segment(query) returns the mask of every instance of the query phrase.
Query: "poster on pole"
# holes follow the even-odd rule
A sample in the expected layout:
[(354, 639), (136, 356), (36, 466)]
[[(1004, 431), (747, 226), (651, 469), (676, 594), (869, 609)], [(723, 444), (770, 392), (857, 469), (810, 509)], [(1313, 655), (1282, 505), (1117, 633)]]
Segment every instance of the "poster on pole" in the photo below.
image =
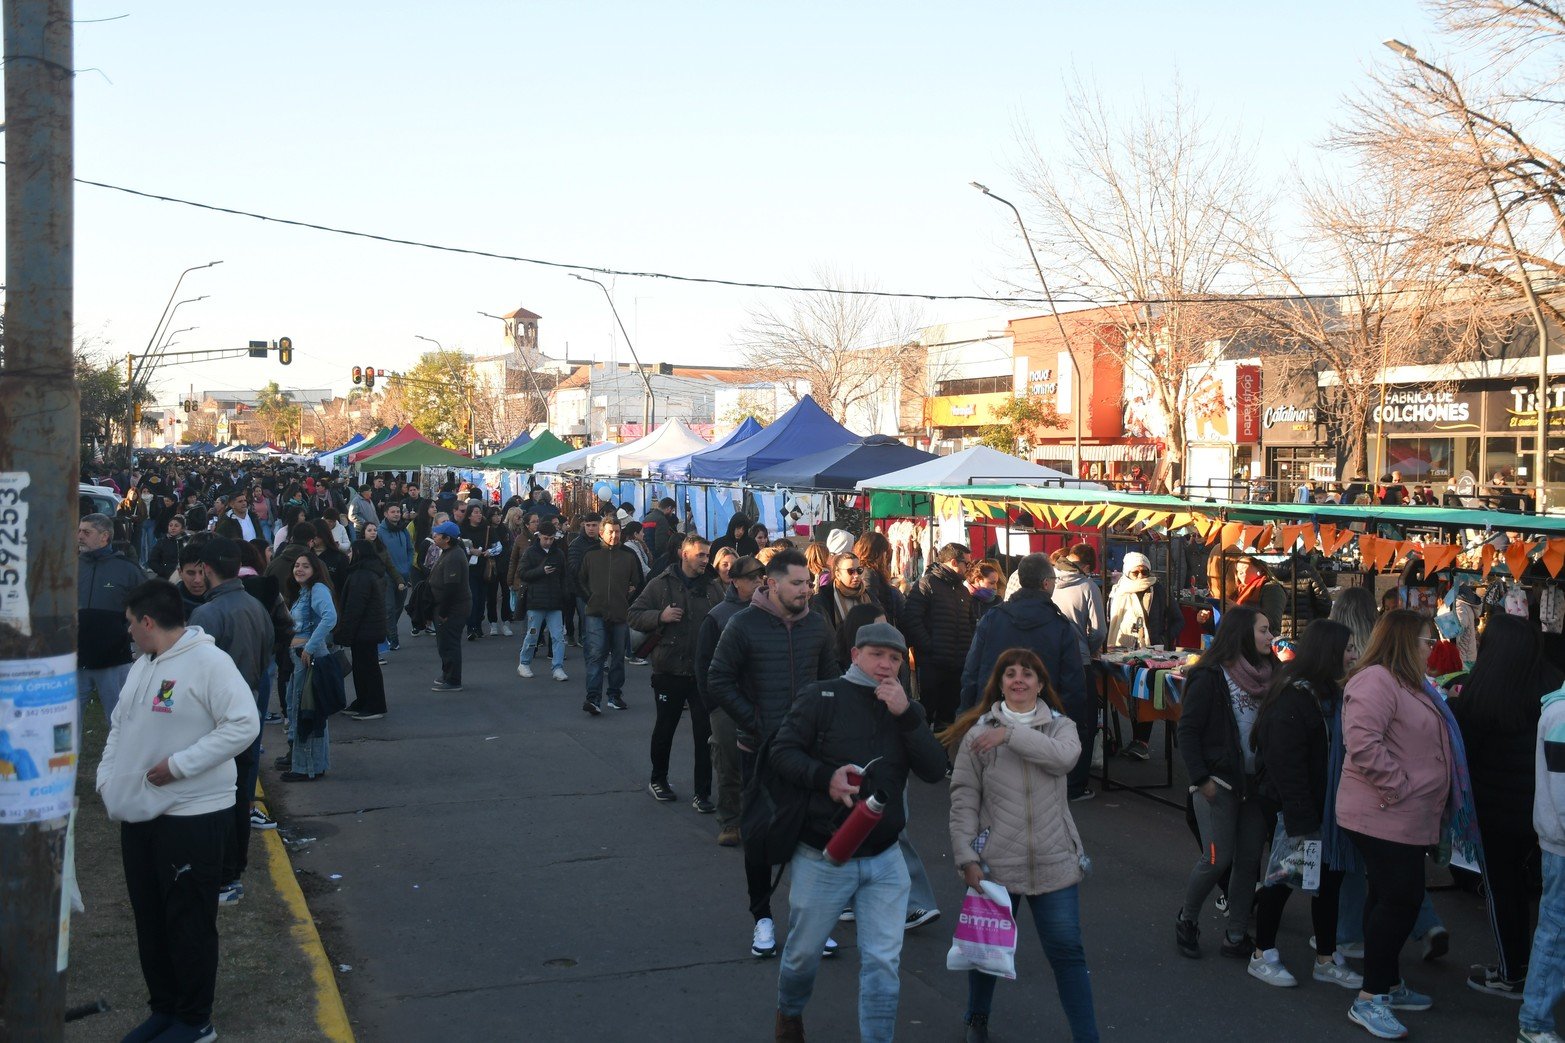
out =
[(77, 765), (77, 710), (76, 657), (74, 653), (54, 657), (0, 661), (0, 826), (65, 818), (72, 811)]

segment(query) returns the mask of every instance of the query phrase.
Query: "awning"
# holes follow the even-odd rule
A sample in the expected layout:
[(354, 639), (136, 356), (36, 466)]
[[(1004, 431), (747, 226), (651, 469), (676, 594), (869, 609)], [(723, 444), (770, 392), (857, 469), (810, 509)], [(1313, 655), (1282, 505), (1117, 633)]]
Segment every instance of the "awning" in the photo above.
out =
[[(1085, 461), (1122, 462), (1142, 462), (1155, 463), (1160, 455), (1156, 445), (1151, 443), (1120, 443), (1103, 445), (1082, 445), (1081, 458)], [(1035, 458), (1070, 462), (1074, 459), (1074, 445), (1068, 443), (1033, 446), (1032, 454)]]

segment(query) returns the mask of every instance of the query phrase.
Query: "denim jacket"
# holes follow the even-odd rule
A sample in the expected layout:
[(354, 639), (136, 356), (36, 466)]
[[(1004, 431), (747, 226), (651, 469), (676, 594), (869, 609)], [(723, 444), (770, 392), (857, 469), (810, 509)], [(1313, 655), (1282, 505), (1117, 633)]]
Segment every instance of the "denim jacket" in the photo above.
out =
[(294, 622), (296, 639), (303, 638), (305, 642), (302, 649), (313, 657), (326, 655), (329, 650), (330, 635), (337, 622), (337, 614), (330, 590), (325, 583), (315, 582), (295, 602), (290, 610)]

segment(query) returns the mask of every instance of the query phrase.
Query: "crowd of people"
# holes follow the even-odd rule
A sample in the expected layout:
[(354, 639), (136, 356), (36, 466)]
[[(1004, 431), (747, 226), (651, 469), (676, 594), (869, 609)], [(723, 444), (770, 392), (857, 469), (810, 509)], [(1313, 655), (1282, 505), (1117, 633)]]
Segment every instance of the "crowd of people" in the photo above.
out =
[[(1094, 798), (1089, 775), (1102, 712), (1095, 672), (1104, 649), (1175, 647), (1185, 619), (1144, 552), (1128, 552), (1105, 593), (1096, 549), (1087, 542), (1013, 559), (978, 559), (961, 543), (938, 545), (913, 583), (892, 572), (892, 546), (879, 530), (781, 538), (741, 514), (711, 539), (665, 498), (644, 514), (607, 502), (569, 514), (540, 487), (505, 502), (451, 476), (436, 489), (390, 474), (362, 481), (295, 468), (181, 467), (173, 462), (105, 477), (125, 492), (117, 515), (81, 518), (80, 689), (84, 713), (93, 694), (113, 726), (97, 784), (113, 817), (125, 822), (125, 864), (152, 1016), (127, 1040), (209, 1040), (220, 905), (241, 901), (249, 831), (276, 825), (255, 803), (262, 722), (285, 724), (287, 747), (272, 763), (282, 783), (318, 782), (331, 774), (330, 718), (338, 713), (371, 723), (393, 712), (381, 668), (408, 637), (433, 636), (441, 669), (432, 692), (463, 692), (464, 645), (513, 638), (520, 679), (569, 683), (567, 648), (580, 648), (584, 715), (627, 710), (626, 667), (648, 666), (653, 700), (646, 792), (659, 803), (680, 802), (669, 767), (682, 720), (691, 722), (690, 809), (716, 818), (716, 844), (743, 849), (750, 956), (779, 959), (775, 1038), (799, 1041), (818, 963), (836, 954), (835, 924), (854, 921), (860, 958), (859, 1031), (866, 1041), (894, 1036), (903, 934), (940, 918), (933, 887), (907, 832), (909, 776), (949, 785), (953, 860), (970, 889), (991, 881), (1032, 914), (1074, 1040), (1099, 1038), (1077, 891), (1091, 869), (1071, 806)], [(1198, 959), (1204, 914), (1226, 913), (1221, 949), (1267, 986), (1297, 987), (1276, 942), (1295, 879), (1268, 873), (1268, 849), (1318, 839), (1320, 880), (1310, 893), (1314, 981), (1356, 991), (1347, 1016), (1380, 1039), (1407, 1035), (1398, 1015), (1434, 1004), (1403, 981), (1398, 959), (1409, 938), (1422, 938), (1426, 958), (1445, 953), (1450, 939), (1429, 906), (1423, 877), (1429, 850), (1477, 870), (1491, 911), (1498, 961), (1473, 973), (1473, 989), (1522, 1000), (1521, 1040), (1556, 1040), (1551, 1009), (1565, 987), (1565, 775), (1565, 677), (1545, 659), (1535, 625), (1503, 614), (1489, 620), (1459, 689), (1438, 690), (1427, 677), (1437, 635), (1428, 617), (1400, 606), (1380, 612), (1362, 586), (1329, 591), (1316, 575), (1290, 596), (1254, 558), (1214, 555), (1205, 647), (1186, 673), (1177, 737), (1200, 855), (1187, 880), (1174, 927), (1177, 952)], [(969, 1042), (987, 1040), (997, 978), (972, 970), (963, 1028)], [(1123, 756), (1147, 760), (1152, 723), (1134, 721)], [(845, 857), (833, 848), (866, 805), (875, 817)], [(785, 867), (790, 879), (785, 933), (772, 899)], [(1284, 662), (1275, 639), (1284, 613), (1296, 626)], [(1541, 863), (1543, 900), (1533, 936), (1531, 904)], [(181, 656), (200, 670), (167, 670)], [(190, 871), (168, 874), (170, 854)]]

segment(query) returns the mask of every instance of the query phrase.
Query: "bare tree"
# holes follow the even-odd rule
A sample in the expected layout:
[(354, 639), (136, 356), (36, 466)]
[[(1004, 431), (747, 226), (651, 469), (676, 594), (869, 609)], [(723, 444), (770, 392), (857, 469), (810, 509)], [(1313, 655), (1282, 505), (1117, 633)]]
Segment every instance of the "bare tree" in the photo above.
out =
[[(1247, 145), (1230, 131), (1212, 131), (1177, 84), (1158, 107), (1147, 103), (1126, 116), (1111, 112), (1095, 89), (1078, 83), (1068, 91), (1064, 147), (1053, 151), (1031, 141), (1016, 174), (1029, 197), (1035, 245), (1060, 276), (1061, 286), (1092, 299), (1124, 302), (1102, 313), (1116, 336), (1100, 338), (1096, 349), (1114, 354), (1128, 375), (1142, 383), (1164, 431), (1171, 480), (1177, 479), (1185, 456), (1187, 407), (1207, 390), (1223, 330), (1212, 323), (1209, 298), (1243, 286), (1247, 237), (1265, 207), (1251, 195), (1256, 181)], [(1092, 346), (1073, 344), (1078, 363), (1090, 367)]]
[[(774, 382), (788, 384), (808, 382), (811, 395), (839, 424), (853, 407), (886, 392), (888, 374), (895, 375), (897, 358), (916, 335), (917, 315), (911, 308), (878, 297), (836, 293), (797, 293), (777, 305), (761, 304), (751, 309), (748, 323), (735, 338), (747, 365)], [(814, 273), (819, 285), (835, 289), (873, 289), (842, 278), (822, 267)]]

